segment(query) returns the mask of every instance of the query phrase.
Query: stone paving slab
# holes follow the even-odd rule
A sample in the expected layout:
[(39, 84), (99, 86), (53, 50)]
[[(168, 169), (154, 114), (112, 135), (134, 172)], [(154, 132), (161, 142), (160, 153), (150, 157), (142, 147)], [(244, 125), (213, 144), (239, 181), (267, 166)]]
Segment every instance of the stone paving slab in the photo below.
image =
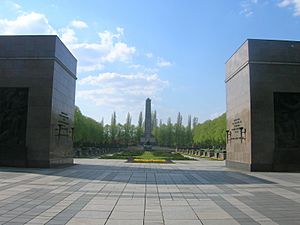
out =
[(94, 225), (207, 225), (261, 224), (265, 225), (288, 224), (299, 224), (300, 218), (300, 173), (249, 173), (230, 170), (224, 166), (224, 162), (204, 160), (194, 161), (178, 161), (174, 164), (150, 164), (126, 163), (122, 160), (76, 159), (76, 165), (64, 168), (38, 169), (0, 167), (0, 224), (29, 224), (33, 225), (42, 224), (56, 225), (60, 224), (77, 225), (83, 224)]

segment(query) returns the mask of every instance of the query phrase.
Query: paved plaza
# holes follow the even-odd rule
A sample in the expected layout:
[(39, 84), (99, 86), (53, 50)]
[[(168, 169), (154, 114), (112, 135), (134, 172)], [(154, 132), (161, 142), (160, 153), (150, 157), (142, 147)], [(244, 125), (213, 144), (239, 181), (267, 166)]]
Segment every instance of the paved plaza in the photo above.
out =
[(138, 164), (126, 163), (121, 160), (76, 159), (76, 165), (67, 168), (43, 169), (0, 168), (0, 224), (66, 224), (70, 225), (81, 224), (114, 225), (194, 225), (206, 224), (208, 225), (261, 224), (269, 225), (274, 224), (300, 224), (300, 173), (243, 173), (226, 169), (223, 162), (206, 160), (192, 161), (181, 161), (174, 164)]

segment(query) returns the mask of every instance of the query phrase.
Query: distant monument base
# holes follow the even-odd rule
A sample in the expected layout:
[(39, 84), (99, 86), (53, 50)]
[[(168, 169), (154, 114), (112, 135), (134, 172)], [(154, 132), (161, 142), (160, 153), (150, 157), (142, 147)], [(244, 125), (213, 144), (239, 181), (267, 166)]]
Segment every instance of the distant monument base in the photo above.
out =
[(147, 138), (143, 137), (142, 136), (140, 143), (141, 141), (141, 143), (143, 146), (144, 150), (152, 150), (152, 146), (155, 145), (156, 142), (154, 137)]
[(143, 137), (141, 137), (141, 141), (140, 139), (141, 144), (145, 144), (148, 143), (152, 145), (155, 145), (156, 142), (154, 137), (147, 138)]
[(143, 149), (146, 150), (152, 150), (152, 145), (150, 145), (144, 144)]

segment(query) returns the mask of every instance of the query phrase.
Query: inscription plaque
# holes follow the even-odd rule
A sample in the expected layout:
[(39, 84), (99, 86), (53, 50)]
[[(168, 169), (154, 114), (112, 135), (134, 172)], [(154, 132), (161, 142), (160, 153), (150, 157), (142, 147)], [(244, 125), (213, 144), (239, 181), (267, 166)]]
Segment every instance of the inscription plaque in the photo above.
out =
[(242, 120), (240, 118), (235, 118), (231, 124), (232, 128), (231, 129), (226, 131), (227, 135), (227, 143), (229, 143), (233, 140), (240, 140), (240, 141), (242, 144), (244, 139), (245, 141), (246, 137), (246, 130), (243, 126), (242, 124), (243, 124)]
[(56, 129), (55, 129), (58, 143), (58, 145), (61, 140), (61, 137), (69, 138), (70, 136), (73, 140), (73, 130), (75, 130), (71, 127), (70, 126), (70, 119), (67, 113), (61, 112), (58, 116), (58, 121)]

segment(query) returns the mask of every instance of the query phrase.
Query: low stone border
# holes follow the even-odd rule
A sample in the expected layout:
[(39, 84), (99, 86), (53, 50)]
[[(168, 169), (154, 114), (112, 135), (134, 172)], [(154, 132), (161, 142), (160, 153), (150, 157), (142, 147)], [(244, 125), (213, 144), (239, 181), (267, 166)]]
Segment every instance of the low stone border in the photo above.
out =
[(226, 160), (226, 151), (218, 152), (211, 150), (195, 149), (183, 148), (177, 148), (176, 151), (176, 153), (180, 153), (185, 155), (194, 157), (199, 158), (205, 158), (209, 159), (218, 160), (223, 161), (221, 160)]

